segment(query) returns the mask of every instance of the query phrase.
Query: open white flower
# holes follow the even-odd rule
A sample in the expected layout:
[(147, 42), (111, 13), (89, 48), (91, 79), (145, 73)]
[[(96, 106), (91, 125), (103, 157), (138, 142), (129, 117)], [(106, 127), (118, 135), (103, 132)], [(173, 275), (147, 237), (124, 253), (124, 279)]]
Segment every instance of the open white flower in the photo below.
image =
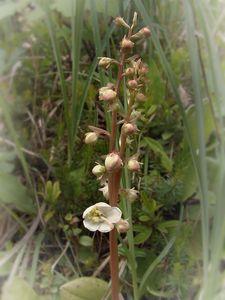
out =
[(103, 202), (99, 202), (94, 205), (89, 207), (84, 211), (83, 216), (83, 223), (85, 227), (91, 231), (95, 231), (99, 230), (101, 232), (107, 232), (111, 231), (114, 227), (114, 224), (118, 222), (121, 218), (122, 214), (121, 210), (117, 207), (112, 207), (109, 205)]

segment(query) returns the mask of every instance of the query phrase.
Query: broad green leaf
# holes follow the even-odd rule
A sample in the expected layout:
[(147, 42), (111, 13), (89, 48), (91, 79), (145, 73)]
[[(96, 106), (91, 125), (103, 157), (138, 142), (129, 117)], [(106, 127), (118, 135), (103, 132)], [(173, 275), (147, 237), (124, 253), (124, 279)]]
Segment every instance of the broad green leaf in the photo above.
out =
[(92, 277), (80, 277), (61, 286), (60, 291), (60, 300), (100, 300), (107, 294), (108, 288), (108, 283), (98, 278)]
[(45, 298), (40, 296), (40, 297), (36, 294), (34, 290), (30, 287), (28, 283), (22, 279), (18, 277), (15, 277), (12, 282), (6, 282), (3, 286), (2, 291), (1, 300), (48, 300)]
[(80, 237), (79, 242), (82, 246), (89, 247), (91, 247), (93, 244), (93, 239), (91, 237), (84, 235)]
[(0, 202), (2, 202), (5, 204), (11, 204), (15, 205), (16, 208), (24, 212), (32, 213), (35, 212), (34, 204), (33, 203), (31, 198), (30, 198), (26, 189), (17, 179), (15, 176), (9, 174), (1, 173), (0, 174)]
[(149, 137), (145, 137), (144, 140), (144, 144), (148, 146), (155, 154), (160, 156), (161, 163), (164, 168), (169, 172), (171, 172), (172, 171), (173, 163), (169, 158), (163, 148), (161, 144), (156, 140)]
[(136, 235), (135, 234), (134, 240), (134, 244), (136, 245), (144, 243), (151, 235), (152, 231), (152, 228), (149, 228), (148, 230), (141, 232)]

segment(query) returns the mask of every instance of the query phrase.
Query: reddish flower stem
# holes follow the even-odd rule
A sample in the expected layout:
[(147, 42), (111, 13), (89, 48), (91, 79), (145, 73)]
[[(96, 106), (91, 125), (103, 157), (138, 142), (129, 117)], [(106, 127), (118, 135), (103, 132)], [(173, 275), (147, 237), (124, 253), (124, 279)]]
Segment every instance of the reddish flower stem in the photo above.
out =
[[(111, 288), (111, 292), (112, 300), (119, 300), (119, 282), (118, 255), (117, 232), (115, 228), (110, 232), (110, 240), (109, 244), (110, 248), (110, 261), (111, 283), (112, 281)], [(120, 184), (121, 170), (109, 174), (108, 180), (109, 192), (109, 201), (111, 206), (117, 206)], [(117, 121), (117, 112), (113, 110), (112, 115), (112, 125), (109, 144), (109, 149), (110, 153), (116, 150), (116, 143)], [(118, 70), (117, 79), (115, 87), (115, 90), (117, 94), (117, 98), (119, 95), (120, 87), (123, 76), (123, 72), (125, 61), (125, 53), (122, 53), (120, 62)], [(128, 34), (128, 39), (131, 35), (131, 28)]]

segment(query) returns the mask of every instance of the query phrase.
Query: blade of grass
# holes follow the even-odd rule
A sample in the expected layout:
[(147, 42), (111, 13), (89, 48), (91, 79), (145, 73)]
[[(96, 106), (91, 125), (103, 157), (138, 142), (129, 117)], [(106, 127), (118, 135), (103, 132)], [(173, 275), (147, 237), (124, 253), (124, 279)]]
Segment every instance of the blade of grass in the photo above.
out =
[[(223, 133), (220, 136), (220, 142), (217, 148), (217, 157), (218, 165), (220, 168), (217, 173), (217, 183), (215, 192), (216, 196), (216, 200), (213, 218), (211, 236), (211, 252), (210, 271), (208, 277), (208, 281), (202, 286), (201, 295), (202, 299), (213, 299), (222, 288), (223, 283), (221, 277), (220, 266), (221, 260), (223, 256), (225, 235), (225, 224), (224, 220), (225, 210), (224, 199), (225, 161), (224, 156), (225, 146)], [(214, 20), (211, 14), (212, 8), (210, 3), (207, 4), (202, 1), (193, 4), (203, 36), (207, 53), (207, 60), (205, 63), (207, 70), (207, 75), (208, 85), (212, 96), (215, 95), (213, 103), (215, 106), (220, 125), (220, 132), (223, 132), (223, 124), (225, 92), (224, 76), (218, 52), (217, 45), (214, 35), (215, 30), (212, 29), (217, 27), (216, 19)], [(211, 20), (210, 24), (208, 20)]]
[(36, 278), (37, 272), (38, 258), (39, 260), (40, 251), (42, 243), (43, 240), (45, 236), (45, 232), (41, 232), (35, 239), (34, 253), (33, 254), (31, 268), (29, 274), (28, 281), (32, 288), (34, 286)]
[(45, 4), (44, 8), (46, 12), (46, 21), (52, 45), (54, 55), (59, 75), (62, 93), (63, 98), (64, 112), (65, 119), (67, 128), (68, 144), (67, 148), (68, 158), (68, 162), (70, 165), (72, 153), (71, 152), (73, 141), (72, 141), (71, 120), (70, 122), (71, 118), (69, 111), (69, 100), (64, 73), (63, 71), (62, 60), (61, 56), (62, 58), (59, 42), (56, 36), (55, 31), (55, 27), (53, 22), (51, 13), (49, 5), (46, 1)]
[(192, 8), (189, 1), (184, 0), (183, 3), (184, 3), (185, 17), (187, 32), (187, 39), (190, 56), (191, 67), (192, 75), (192, 81), (196, 108), (197, 124), (197, 129), (199, 144), (199, 169), (200, 175), (201, 211), (202, 234), (203, 250), (203, 264), (204, 282), (207, 282), (208, 271), (209, 253), (209, 218), (208, 189), (207, 168), (206, 155), (204, 127), (204, 115), (202, 98), (201, 89), (201, 83), (200, 66), (198, 46), (195, 34), (196, 31)]
[(79, 0), (75, 1), (71, 1), (72, 16), (71, 20), (72, 32), (72, 56), (71, 54), (72, 60), (72, 104), (71, 109), (72, 113), (71, 118), (72, 133), (71, 150), (70, 150), (72, 154), (73, 148), (74, 140), (76, 136), (79, 122), (78, 124), (77, 120), (79, 111), (79, 106), (81, 105), (81, 101), (79, 100), (77, 91), (78, 85), (78, 78), (80, 58), (81, 51), (82, 45), (83, 23), (83, 19), (85, 6), (85, 0)]

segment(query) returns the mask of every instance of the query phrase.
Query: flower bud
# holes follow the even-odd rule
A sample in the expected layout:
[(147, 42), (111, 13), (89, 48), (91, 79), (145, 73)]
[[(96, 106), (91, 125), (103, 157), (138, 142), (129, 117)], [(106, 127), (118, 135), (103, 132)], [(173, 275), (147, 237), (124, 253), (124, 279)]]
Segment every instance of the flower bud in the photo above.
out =
[(132, 171), (133, 172), (139, 172), (140, 170), (140, 163), (134, 158), (130, 158), (132, 159), (129, 159), (127, 166), (128, 170)]
[(116, 227), (118, 232), (121, 233), (125, 233), (129, 230), (130, 226), (128, 221), (123, 219), (120, 220), (120, 221), (116, 223)]
[(135, 72), (134, 68), (129, 67), (129, 69), (128, 67), (125, 71), (125, 75), (129, 77), (133, 76)]
[(95, 132), (89, 132), (85, 134), (85, 143), (88, 144), (93, 144), (97, 142), (99, 135)]
[(122, 132), (126, 135), (130, 135), (136, 132), (137, 132), (137, 128), (136, 125), (135, 125), (131, 123), (124, 123), (122, 127)]
[(111, 101), (115, 100), (117, 95), (116, 92), (111, 89), (108, 88), (108, 87), (104, 87), (100, 89), (99, 92), (99, 100), (107, 101)]
[(127, 28), (128, 29), (130, 29), (130, 26), (126, 23), (122, 17), (116, 17), (114, 21), (114, 23), (118, 26), (123, 26)]
[(99, 66), (104, 68), (108, 68), (113, 61), (113, 59), (106, 57), (100, 57), (99, 63), (98, 64)]
[(137, 101), (140, 102), (145, 102), (147, 98), (143, 93), (137, 93), (136, 98)]
[(139, 40), (150, 37), (151, 36), (151, 32), (149, 28), (148, 27), (144, 27), (135, 34), (131, 36), (131, 39), (134, 40)]
[(132, 50), (133, 46), (134, 48), (134, 43), (130, 40), (126, 38), (123, 38), (123, 39), (121, 43), (121, 49), (125, 52)]
[(145, 27), (140, 30), (143, 34), (145, 38), (147, 38), (151, 36), (151, 32), (149, 28), (147, 27)]
[(130, 89), (136, 89), (138, 85), (137, 81), (133, 79), (134, 80), (129, 80), (127, 83), (127, 87)]
[(133, 188), (131, 189), (123, 189), (122, 192), (125, 196), (127, 200), (131, 202), (131, 203), (135, 201), (136, 199), (137, 201), (138, 195), (139, 192)]
[(111, 172), (121, 169), (121, 168), (123, 164), (123, 163), (120, 157), (117, 153), (111, 153), (107, 155), (105, 161), (105, 166), (107, 171), (110, 172)]
[(102, 191), (103, 195), (106, 200), (109, 200), (109, 193), (108, 184), (105, 185), (105, 186), (99, 189), (99, 191)]
[(98, 164), (92, 169), (92, 173), (97, 177), (98, 177), (102, 176), (105, 172), (106, 171), (105, 167), (99, 164)]
[(141, 75), (146, 75), (149, 71), (149, 69), (147, 65), (144, 64), (139, 68), (138, 73)]

